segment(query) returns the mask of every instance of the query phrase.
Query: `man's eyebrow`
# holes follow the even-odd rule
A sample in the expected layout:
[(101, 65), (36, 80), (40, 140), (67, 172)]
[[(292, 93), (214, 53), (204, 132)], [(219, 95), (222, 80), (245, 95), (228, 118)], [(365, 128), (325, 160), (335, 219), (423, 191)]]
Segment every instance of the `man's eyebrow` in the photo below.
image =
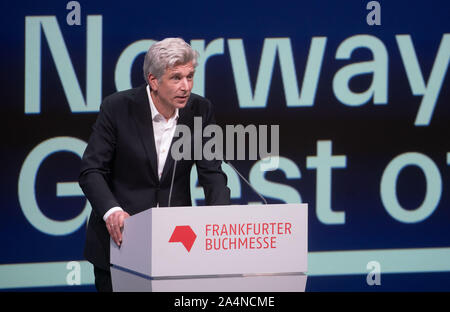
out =
[[(182, 72), (180, 71), (175, 71), (171, 73), (170, 76), (181, 75), (182, 75)], [(186, 74), (186, 76), (195, 74), (195, 70), (191, 71)]]

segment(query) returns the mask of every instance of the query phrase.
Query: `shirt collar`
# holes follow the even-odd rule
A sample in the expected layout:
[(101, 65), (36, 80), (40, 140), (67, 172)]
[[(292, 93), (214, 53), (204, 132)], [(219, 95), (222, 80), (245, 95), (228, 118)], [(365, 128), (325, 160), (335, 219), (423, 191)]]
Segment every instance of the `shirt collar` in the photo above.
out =
[[(146, 89), (150, 105), (151, 112), (152, 118), (153, 121), (164, 120), (165, 120), (164, 116), (161, 114), (159, 112), (154, 104), (154, 103), (151, 96), (150, 89), (149, 85), (147, 85)], [(169, 121), (174, 119), (177, 120), (179, 116), (179, 109), (177, 108), (175, 109), (175, 113), (169, 120)]]

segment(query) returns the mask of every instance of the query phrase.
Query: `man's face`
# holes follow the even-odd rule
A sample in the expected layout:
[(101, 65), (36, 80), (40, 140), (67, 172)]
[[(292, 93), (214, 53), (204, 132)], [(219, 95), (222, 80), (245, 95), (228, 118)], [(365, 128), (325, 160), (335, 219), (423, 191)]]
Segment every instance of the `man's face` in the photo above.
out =
[(188, 63), (175, 66), (171, 68), (167, 68), (165, 72), (162, 76), (159, 81), (150, 73), (149, 78), (150, 88), (154, 91), (156, 105), (161, 105), (163, 110), (173, 112), (176, 108), (181, 109), (186, 105), (193, 87), (193, 79), (195, 70), (192, 62), (188, 62)]

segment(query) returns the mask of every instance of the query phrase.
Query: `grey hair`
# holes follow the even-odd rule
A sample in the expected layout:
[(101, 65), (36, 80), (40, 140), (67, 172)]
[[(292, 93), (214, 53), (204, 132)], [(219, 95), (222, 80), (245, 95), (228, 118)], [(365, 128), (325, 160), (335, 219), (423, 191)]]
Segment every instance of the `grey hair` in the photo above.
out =
[(155, 43), (151, 46), (147, 52), (144, 60), (143, 71), (145, 81), (148, 83), (148, 77), (151, 72), (159, 81), (166, 69), (178, 65), (183, 65), (192, 61), (195, 68), (197, 64), (198, 52), (192, 49), (192, 47), (181, 38), (167, 38)]

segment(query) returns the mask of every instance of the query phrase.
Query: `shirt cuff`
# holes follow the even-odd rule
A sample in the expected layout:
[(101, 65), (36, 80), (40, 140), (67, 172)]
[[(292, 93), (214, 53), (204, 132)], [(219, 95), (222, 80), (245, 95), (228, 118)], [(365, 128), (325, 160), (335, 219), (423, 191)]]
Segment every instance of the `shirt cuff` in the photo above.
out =
[(107, 218), (113, 213), (117, 211), (122, 211), (124, 210), (120, 207), (116, 206), (117, 207), (114, 207), (110, 209), (104, 214), (103, 219), (106, 223)]

